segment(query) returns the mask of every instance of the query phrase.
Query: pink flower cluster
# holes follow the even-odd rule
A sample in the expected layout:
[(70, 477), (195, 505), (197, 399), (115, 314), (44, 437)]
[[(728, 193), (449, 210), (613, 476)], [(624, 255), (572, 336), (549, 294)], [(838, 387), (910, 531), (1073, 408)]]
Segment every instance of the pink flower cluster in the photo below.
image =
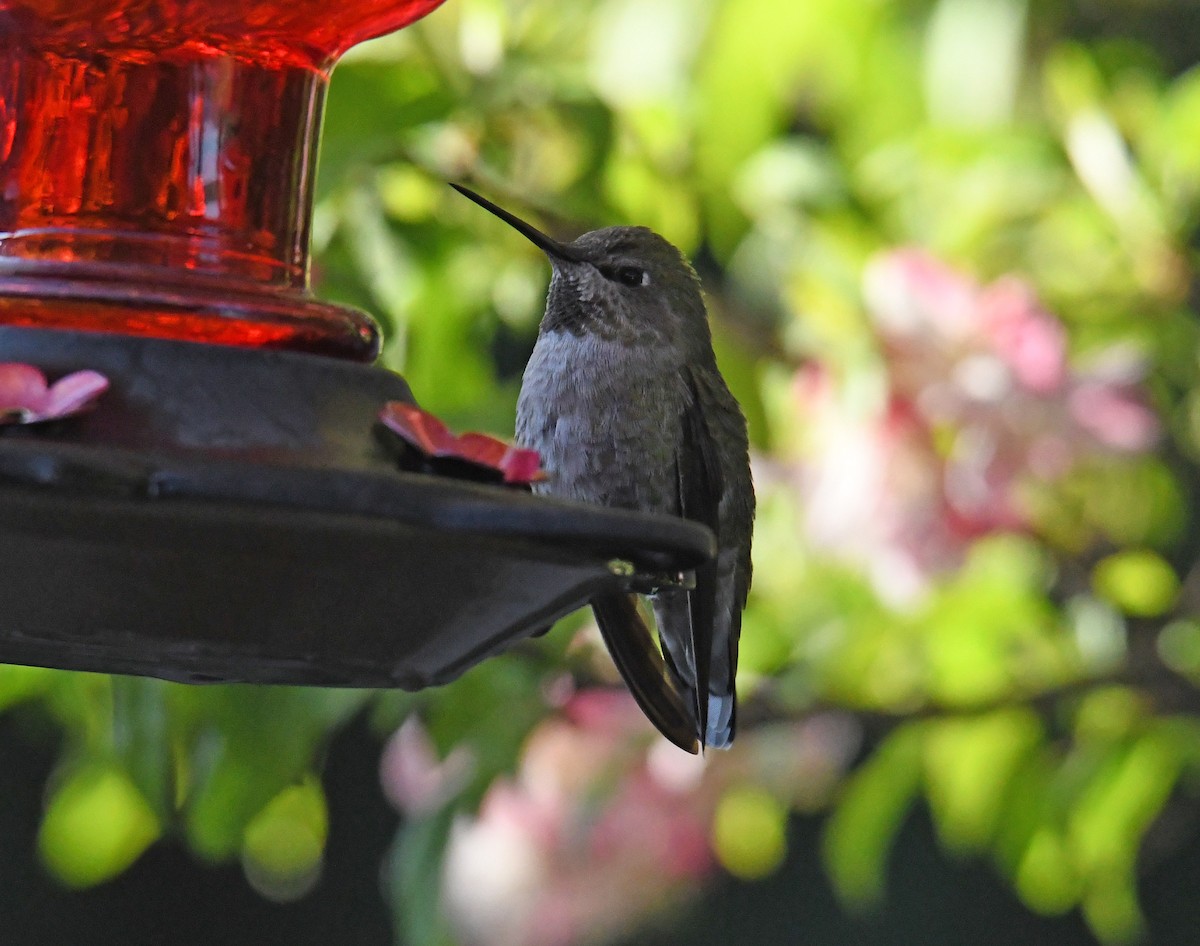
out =
[[(825, 805), (858, 751), (859, 729), (851, 717), (827, 712), (801, 721), (762, 725), (742, 733), (733, 749), (697, 757), (682, 752), (655, 733), (624, 689), (575, 689), (566, 677), (546, 691), (559, 710), (537, 726), (526, 741), (514, 776), (493, 781), (475, 815), (460, 815), (454, 823), (444, 861), (441, 905), (460, 943), (493, 946), (554, 946), (609, 941), (627, 933), (648, 916), (698, 895), (717, 866), (710, 840), (715, 809), (728, 788), (749, 784), (761, 786), (786, 806), (811, 809)], [(454, 801), (473, 770), (473, 756), (460, 744), (441, 760), (419, 721), (410, 717), (389, 741), (380, 767), (384, 791), (401, 811), (414, 818), (433, 813)]]
[(464, 942), (504, 946), (556, 946), (611, 937), (646, 914), (683, 895), (714, 866), (708, 838), (713, 801), (710, 790), (700, 790), (704, 762), (662, 743), (662, 751), (645, 751), (651, 736), (635, 704), (622, 691), (594, 690), (571, 695), (561, 715), (548, 720), (532, 732), (515, 777), (492, 784), (476, 817), (460, 819), (454, 826), (446, 856), (443, 883), (445, 912)]
[(1136, 453), (1153, 447), (1160, 429), (1139, 388), (1141, 365), (1130, 353), (1111, 349), (1082, 370), (1068, 363), (1066, 331), (1026, 284), (1010, 276), (982, 288), (923, 252), (906, 248), (872, 260), (865, 273), (864, 296), (882, 348), (887, 386), (872, 399), (837, 382), (825, 367), (806, 368), (797, 378), (796, 391), (809, 434), (811, 454), (802, 471), (808, 533), (817, 545), (862, 562), (883, 597), (898, 603), (918, 596), (932, 574), (958, 565), (971, 540), (994, 531), (1027, 529), (1032, 525), (1024, 496), (1030, 483), (1055, 481), (1086, 457)]
[[(565, 679), (559, 689), (560, 711), (537, 726), (528, 738), (513, 776), (493, 782), (474, 816), (460, 815), (452, 829), (442, 871), (443, 910), (461, 943), (494, 946), (558, 946), (611, 940), (629, 932), (649, 915), (697, 895), (717, 867), (710, 839), (716, 805), (731, 785), (762, 785), (785, 804), (808, 808), (825, 804), (858, 750), (858, 729), (849, 717), (823, 713), (799, 723), (778, 723), (743, 733), (732, 750), (700, 757), (681, 752), (652, 730), (626, 690), (610, 689), (574, 690)], [(418, 722), (410, 719), (398, 730), (385, 751), (381, 772), (385, 791), (401, 811), (417, 816), (437, 810), (454, 799), (471, 767), (471, 760), (461, 745), (440, 761)]]

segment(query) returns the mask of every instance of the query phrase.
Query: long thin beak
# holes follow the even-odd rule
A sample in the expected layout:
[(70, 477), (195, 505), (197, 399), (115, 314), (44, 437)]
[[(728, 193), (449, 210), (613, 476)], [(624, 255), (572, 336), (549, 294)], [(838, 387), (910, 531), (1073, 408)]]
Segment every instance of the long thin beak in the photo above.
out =
[(569, 245), (555, 240), (533, 226), (467, 188), (456, 183), (450, 182), (452, 188), (509, 224), (552, 258), (577, 262), (581, 260), (580, 254)]

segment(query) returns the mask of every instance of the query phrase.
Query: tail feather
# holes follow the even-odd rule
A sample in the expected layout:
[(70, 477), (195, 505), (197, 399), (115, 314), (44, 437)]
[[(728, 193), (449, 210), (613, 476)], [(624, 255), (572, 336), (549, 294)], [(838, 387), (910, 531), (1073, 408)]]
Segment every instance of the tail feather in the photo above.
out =
[(733, 583), (722, 577), (719, 561), (716, 566), (709, 564), (697, 569), (695, 587), (685, 592), (676, 590), (658, 594), (653, 599), (657, 625), (667, 669), (676, 690), (685, 696), (697, 719), (702, 748), (728, 748), (734, 740), (737, 714), (735, 684), (738, 638), (740, 634), (740, 613), (731, 603)]
[(695, 587), (687, 592), (688, 616), (688, 634), (692, 659), (691, 678), (694, 684), (691, 690), (695, 702), (701, 750), (709, 743), (709, 713), (710, 709), (709, 686), (716, 599), (715, 563), (709, 562), (697, 569)]
[(736, 695), (732, 692), (721, 695), (708, 694), (708, 721), (705, 739), (708, 746), (724, 749), (729, 747), (733, 742), (736, 726)]
[(634, 596), (622, 593), (605, 593), (594, 598), (591, 603), (603, 638), (616, 666), (639, 706), (660, 732), (675, 745), (693, 754), (698, 751), (696, 718), (672, 680), (650, 630), (637, 609)]

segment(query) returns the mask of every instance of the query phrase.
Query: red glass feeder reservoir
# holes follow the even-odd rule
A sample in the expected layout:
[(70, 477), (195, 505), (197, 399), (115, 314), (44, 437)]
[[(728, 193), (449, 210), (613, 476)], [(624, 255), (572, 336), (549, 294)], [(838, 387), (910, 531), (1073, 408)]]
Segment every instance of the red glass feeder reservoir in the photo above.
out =
[(4, 574), (0, 661), (149, 675), (175, 679), (418, 687), (440, 682), (605, 591), (638, 587), (652, 576), (692, 568), (714, 552), (711, 532), (692, 522), (551, 500), (517, 489), (463, 479), (462, 467), (415, 467), (388, 442), (377, 421), (386, 402), (413, 402), (403, 378), (371, 364), (379, 348), (378, 328), (366, 314), (312, 299), (308, 285), (309, 230), (319, 123), (330, 70), (339, 55), (357, 42), (404, 26), (440, 4), (429, 0), (0, 0), (0, 362), (29, 363), (53, 380), (90, 368), (110, 384), (92, 411), (21, 427), (0, 409), (0, 574)]
[(315, 301), (308, 293), (309, 228), (319, 127), (330, 72), (338, 56), (358, 42), (404, 26), (438, 6), (442, 0), (87, 0), (3, 0), (0, 11), (0, 324), (62, 328), (323, 353), (369, 362), (379, 350), (378, 330), (368, 315)]

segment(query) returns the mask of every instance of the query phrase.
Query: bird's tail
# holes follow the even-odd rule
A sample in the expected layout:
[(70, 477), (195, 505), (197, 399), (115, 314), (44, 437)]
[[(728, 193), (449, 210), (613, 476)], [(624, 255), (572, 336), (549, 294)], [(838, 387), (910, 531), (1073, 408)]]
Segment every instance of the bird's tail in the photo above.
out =
[[(717, 720), (710, 720), (710, 706), (709, 685), (716, 600), (715, 562), (709, 562), (697, 569), (695, 587), (687, 592), (688, 630), (692, 664), (692, 694), (695, 701), (697, 720), (702, 749), (715, 740), (709, 726)], [(663, 631), (660, 627), (660, 639)]]
[(717, 581), (710, 563), (698, 569), (695, 589), (657, 594), (654, 599), (654, 608), (667, 671), (675, 691), (683, 694), (696, 720), (701, 747), (728, 748), (733, 742), (736, 726), (736, 699), (735, 688), (736, 652), (732, 642), (737, 640), (741, 616), (720, 600), (721, 583)]
[(636, 606), (636, 598), (616, 591), (596, 596), (591, 603), (602, 636), (616, 666), (639, 706), (660, 732), (675, 745), (691, 753), (698, 752), (697, 722), (686, 699), (679, 691), (665, 664), (652, 633)]
[(732, 744), (736, 727), (736, 694), (732, 691), (724, 694), (709, 694), (707, 702), (707, 720), (706, 743), (709, 747), (724, 749)]

